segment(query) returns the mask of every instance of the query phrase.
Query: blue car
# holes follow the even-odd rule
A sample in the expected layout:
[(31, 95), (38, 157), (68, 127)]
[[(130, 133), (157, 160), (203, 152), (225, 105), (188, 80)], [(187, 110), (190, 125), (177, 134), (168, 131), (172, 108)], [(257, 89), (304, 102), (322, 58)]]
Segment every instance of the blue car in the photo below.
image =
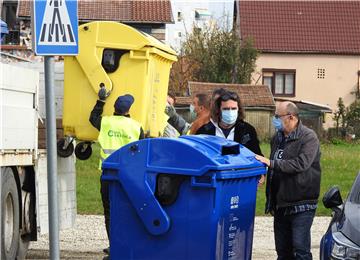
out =
[(322, 238), (320, 248), (320, 260), (335, 259), (356, 260), (360, 260), (360, 171), (346, 200), (343, 204), (339, 189), (335, 187), (330, 188), (323, 198), (324, 206), (333, 210), (331, 222), (326, 233)]

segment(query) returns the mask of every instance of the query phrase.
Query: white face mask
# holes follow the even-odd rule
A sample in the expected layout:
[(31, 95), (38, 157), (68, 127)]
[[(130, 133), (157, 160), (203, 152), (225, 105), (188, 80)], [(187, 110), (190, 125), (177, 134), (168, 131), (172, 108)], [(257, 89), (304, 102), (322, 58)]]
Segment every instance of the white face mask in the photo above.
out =
[(189, 109), (190, 111), (190, 113), (195, 113), (195, 107), (191, 104)]
[(234, 110), (222, 110), (221, 113), (221, 118), (222, 122), (228, 125), (231, 125), (235, 123), (237, 119), (238, 115), (238, 109)]
[(192, 121), (196, 119), (197, 115), (196, 111), (195, 113), (195, 108), (191, 103), (190, 108), (190, 120)]

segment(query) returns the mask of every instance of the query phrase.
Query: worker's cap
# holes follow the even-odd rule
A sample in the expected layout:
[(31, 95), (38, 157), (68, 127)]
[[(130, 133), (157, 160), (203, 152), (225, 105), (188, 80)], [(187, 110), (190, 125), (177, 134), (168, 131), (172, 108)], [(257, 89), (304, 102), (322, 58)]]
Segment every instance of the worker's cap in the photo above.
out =
[(134, 97), (132, 95), (128, 94), (121, 96), (119, 96), (115, 102), (114, 106), (115, 110), (116, 113), (123, 114), (129, 111), (131, 106), (132, 105), (134, 101)]

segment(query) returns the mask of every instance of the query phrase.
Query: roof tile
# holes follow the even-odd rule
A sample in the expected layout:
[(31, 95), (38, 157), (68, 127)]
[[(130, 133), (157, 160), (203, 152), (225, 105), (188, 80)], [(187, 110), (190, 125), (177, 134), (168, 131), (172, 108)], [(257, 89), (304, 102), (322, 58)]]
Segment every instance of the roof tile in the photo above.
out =
[(360, 1), (326, 1), (322, 0), (312, 1), (257, 1), (239, 0), (240, 20), (240, 32), (242, 38), (252, 37), (255, 41), (255, 47), (264, 52), (299, 52), (341, 54), (360, 54)]
[[(78, 0), (78, 10), (79, 20), (87, 21), (96, 20), (106, 20), (126, 22), (155, 23), (169, 23), (173, 22), (170, 0), (112, 0), (105, 1), (103, 0), (95, 0), (91, 1), (85, 0)], [(18, 12), (18, 17), (30, 17), (31, 13), (31, 7), (32, 1), (19, 1)]]
[(172, 22), (172, 17), (171, 4), (169, 0), (138, 0), (134, 1), (131, 1), (132, 7), (132, 19), (139, 22), (142, 21), (148, 21), (146, 22), (152, 21), (154, 22), (159, 21), (163, 21)]
[(193, 97), (197, 94), (202, 93), (206, 94), (211, 95), (214, 90), (218, 88), (224, 88), (228, 90), (236, 92), (239, 96), (245, 108), (246, 107), (264, 107), (275, 108), (274, 100), (271, 92), (268, 86), (262, 85), (256, 85), (234, 84), (216, 83), (194, 82), (188, 82), (188, 84), (191, 95), (190, 97), (176, 97), (176, 103), (179, 105), (187, 105), (191, 104)]

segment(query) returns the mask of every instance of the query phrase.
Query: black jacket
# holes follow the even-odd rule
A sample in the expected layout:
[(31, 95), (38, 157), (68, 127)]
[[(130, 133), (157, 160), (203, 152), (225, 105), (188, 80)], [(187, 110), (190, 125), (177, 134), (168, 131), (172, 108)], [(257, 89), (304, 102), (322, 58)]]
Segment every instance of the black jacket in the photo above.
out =
[[(261, 155), (262, 155), (258, 140), (256, 131), (254, 127), (248, 123), (242, 120), (236, 122), (235, 126), (234, 139), (235, 140), (232, 140), (241, 144), (256, 154)], [(210, 120), (210, 122), (204, 125), (197, 130), (196, 134), (198, 134), (216, 135), (216, 127)]]
[[(268, 170), (266, 192), (267, 201), (266, 204), (266, 213), (271, 212), (276, 208), (286, 207), (304, 204), (310, 204), (317, 203), (319, 195), (320, 189), (321, 170), (320, 165), (320, 146), (319, 141), (314, 131), (306, 127), (300, 122), (297, 128), (286, 140), (281, 132), (277, 132), (272, 139), (271, 144), (270, 166)], [(277, 150), (280, 144), (281, 140), (284, 140), (284, 146), (281, 160), (274, 158)]]
[[(103, 108), (105, 104), (103, 101), (97, 100), (97, 101), (92, 111), (91, 112), (89, 120), (92, 125), (98, 130), (100, 131), (101, 126), (101, 122), (102, 118)], [(140, 128), (140, 134), (139, 139), (144, 139), (144, 133), (142, 128)]]

